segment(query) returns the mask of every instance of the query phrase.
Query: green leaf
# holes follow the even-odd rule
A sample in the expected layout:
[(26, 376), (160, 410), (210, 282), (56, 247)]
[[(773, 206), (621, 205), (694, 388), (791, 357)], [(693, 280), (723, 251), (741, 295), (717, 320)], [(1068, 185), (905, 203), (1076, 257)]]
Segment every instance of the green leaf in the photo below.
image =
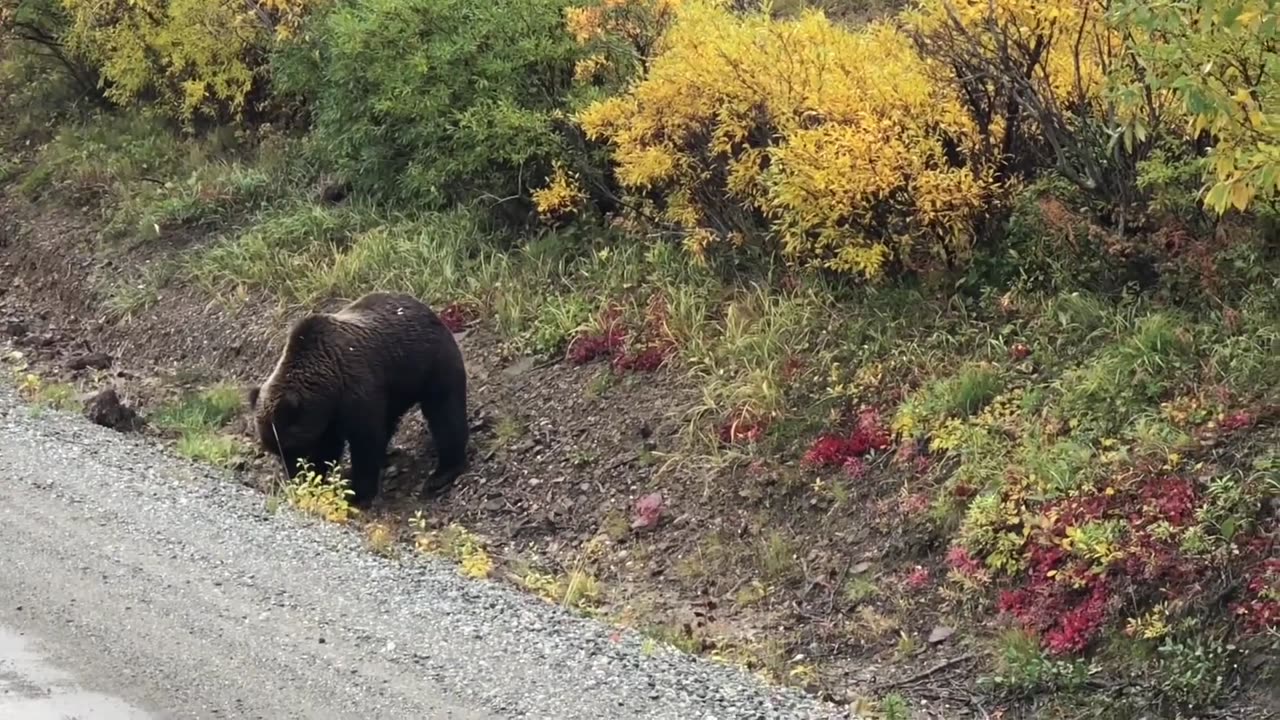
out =
[(1227, 207), (1228, 201), (1229, 185), (1222, 182), (1217, 182), (1210, 190), (1207, 194), (1204, 201), (1206, 205), (1219, 214), (1223, 213)]
[(1233, 3), (1222, 10), (1219, 16), (1219, 22), (1224, 29), (1230, 29), (1234, 27), (1243, 11), (1243, 7), (1241, 3)]

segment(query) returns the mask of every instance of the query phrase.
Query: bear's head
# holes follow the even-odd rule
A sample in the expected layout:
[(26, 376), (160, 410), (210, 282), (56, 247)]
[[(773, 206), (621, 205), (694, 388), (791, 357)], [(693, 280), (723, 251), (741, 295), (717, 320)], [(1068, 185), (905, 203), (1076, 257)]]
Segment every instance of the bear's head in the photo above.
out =
[(251, 388), (247, 392), (247, 398), (254, 415), (256, 434), (264, 450), (274, 454), (306, 455), (312, 451), (323, 435), (325, 416), (313, 411), (317, 408), (308, 408), (302, 394), (294, 389), (274, 386), (269, 383)]

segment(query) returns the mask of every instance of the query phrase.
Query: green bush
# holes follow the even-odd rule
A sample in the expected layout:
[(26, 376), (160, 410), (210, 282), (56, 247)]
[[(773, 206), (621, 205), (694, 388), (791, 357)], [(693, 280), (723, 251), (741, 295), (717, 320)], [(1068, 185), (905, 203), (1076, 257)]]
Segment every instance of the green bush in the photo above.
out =
[(299, 98), (309, 109), (319, 147), (335, 170), (347, 177), (357, 191), (388, 200), (419, 203), (438, 208), (479, 199), (527, 199), (531, 190), (543, 184), (555, 160), (565, 154), (565, 143), (553, 120), (570, 91), (577, 50), (561, 23), (566, 0), (499, 0), (476, 4), (461, 0), (360, 0), (317, 17), (298, 42), (279, 51), (274, 62), (279, 91)]

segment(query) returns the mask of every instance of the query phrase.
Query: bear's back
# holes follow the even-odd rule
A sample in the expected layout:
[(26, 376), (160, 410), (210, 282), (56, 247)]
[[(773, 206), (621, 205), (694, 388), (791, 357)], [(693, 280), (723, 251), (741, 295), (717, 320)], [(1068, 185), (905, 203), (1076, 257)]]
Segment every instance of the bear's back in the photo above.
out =
[(340, 365), (343, 378), (364, 388), (377, 385), (392, 393), (420, 394), (424, 385), (441, 371), (461, 366), (460, 352), (450, 330), (427, 305), (407, 294), (377, 292), (365, 295), (334, 313), (322, 316), (329, 328), (321, 332), (330, 340), (323, 352), (331, 357)]

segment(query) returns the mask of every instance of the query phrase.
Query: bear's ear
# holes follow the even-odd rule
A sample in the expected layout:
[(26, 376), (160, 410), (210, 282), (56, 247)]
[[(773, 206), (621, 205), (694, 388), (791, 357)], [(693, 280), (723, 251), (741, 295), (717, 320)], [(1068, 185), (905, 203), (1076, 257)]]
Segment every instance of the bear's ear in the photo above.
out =
[(261, 390), (261, 386), (256, 385), (249, 388), (246, 393), (246, 398), (251, 409), (256, 409)]

